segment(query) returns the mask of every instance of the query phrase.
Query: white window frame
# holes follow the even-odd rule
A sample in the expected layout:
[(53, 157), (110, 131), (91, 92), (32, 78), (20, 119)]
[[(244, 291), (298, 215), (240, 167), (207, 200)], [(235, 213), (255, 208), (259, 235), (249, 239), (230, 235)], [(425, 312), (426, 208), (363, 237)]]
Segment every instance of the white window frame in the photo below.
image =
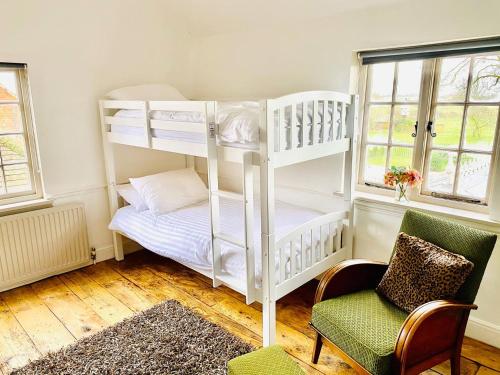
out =
[[(428, 167), (427, 163), (432, 149), (430, 145), (431, 140), (426, 127), (433, 114), (435, 86), (438, 78), (438, 65), (440, 58), (423, 59), (422, 70), (422, 79), (419, 99), (418, 120), (419, 125), (413, 148), (413, 167), (424, 174), (424, 168)], [(414, 201), (467, 210), (487, 213), (491, 199), (492, 184), (495, 179), (495, 173), (500, 167), (500, 162), (497, 163), (497, 154), (500, 147), (500, 110), (499, 113), (493, 147), (486, 197), (486, 201), (479, 203), (470, 203), (464, 200), (458, 200), (443, 196), (433, 196), (423, 190), (424, 185), (410, 191), (410, 199)], [(387, 196), (394, 196), (394, 190), (386, 187), (373, 184), (366, 185), (364, 179), (365, 158), (367, 143), (368, 109), (370, 102), (367, 96), (370, 89), (370, 77), (368, 71), (372, 65), (360, 65), (360, 74), (359, 87), (361, 106), (360, 123), (361, 127), (359, 145), (358, 182), (355, 190)], [(468, 97), (461, 105), (468, 106)], [(462, 134), (465, 128), (462, 123)], [(488, 105), (498, 104), (496, 101)], [(469, 70), (469, 76), (473, 73)], [(393, 89), (393, 99), (394, 101), (394, 87)], [(393, 105), (393, 101), (387, 103)], [(395, 75), (398, 73), (395, 68)], [(464, 109), (464, 117), (466, 112)]]
[(23, 202), (27, 202), (43, 198), (44, 195), (37, 143), (35, 127), (27, 67), (25, 64), (4, 63), (0, 63), (0, 71), (12, 71), (16, 72), (18, 92), (19, 97), (17, 101), (10, 101), (0, 100), (0, 104), (19, 104), (23, 126), (23, 134), (26, 146), (27, 160), (28, 167), (30, 174), (32, 190), (0, 195), (0, 207)]

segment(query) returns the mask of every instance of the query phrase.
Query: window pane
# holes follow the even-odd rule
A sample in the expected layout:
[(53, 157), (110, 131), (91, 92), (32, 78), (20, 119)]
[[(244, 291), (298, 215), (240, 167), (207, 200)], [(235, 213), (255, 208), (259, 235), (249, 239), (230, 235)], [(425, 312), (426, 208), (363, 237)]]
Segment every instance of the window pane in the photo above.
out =
[(390, 151), (390, 161), (388, 165), (398, 167), (411, 167), (412, 164), (413, 150), (411, 147), (392, 147)]
[(26, 162), (27, 156), (24, 138), (22, 135), (11, 135), (7, 136), (0, 136), (0, 151), (2, 163), (6, 164), (18, 162)]
[(415, 124), (417, 120), (418, 105), (395, 105), (393, 118), (394, 124), (392, 136), (392, 143), (408, 144), (409, 145), (414, 143), (414, 138), (410, 135), (415, 132)]
[(419, 97), (421, 80), (422, 65), (422, 61), (418, 60), (413, 61), (401, 62), (398, 65), (398, 77), (396, 95), (396, 101), (418, 101)]
[(0, 71), (0, 101), (5, 100), (18, 100), (17, 79), (16, 72), (10, 71)]
[(394, 80), (394, 70), (395, 64), (393, 63), (372, 64), (370, 73), (371, 77), (371, 101), (392, 101), (392, 92)]
[(465, 139), (465, 147), (469, 149), (491, 151), (493, 148), (494, 139), (498, 113), (499, 110), (497, 106), (470, 106), (467, 111)]
[(496, 102), (500, 101), (500, 55), (492, 55), (488, 56), (475, 57), (473, 64), (472, 85), (470, 91), (470, 101), (481, 101)]
[(365, 181), (369, 182), (373, 182), (383, 184), (383, 178), (385, 171), (387, 152), (387, 146), (376, 146), (370, 145), (367, 146), (365, 166)]
[(391, 106), (389, 105), (373, 105), (369, 107), (368, 130), (368, 140), (371, 141), (388, 143), (389, 128), (390, 124)]
[(0, 133), (9, 133), (22, 132), (23, 130), (22, 119), (20, 109), (18, 104), (0, 104)]
[(31, 183), (29, 169), (27, 164), (17, 164), (13, 165), (4, 165), (4, 171), (7, 188), (7, 193), (15, 193), (20, 192), (27, 191), (31, 190)]
[(479, 154), (463, 153), (460, 159), (460, 172), (457, 191), (459, 195), (481, 199), (485, 198), (487, 186), (490, 167), (491, 156)]
[(451, 194), (453, 192), (453, 188), (457, 159), (457, 153), (455, 152), (439, 151), (435, 150), (431, 152), (431, 156), (428, 175), (426, 181), (427, 190), (434, 192), (438, 192)]
[(437, 135), (433, 140), (433, 145), (440, 147), (451, 147), (458, 148), (460, 139), (463, 116), (463, 106), (452, 106), (448, 105), (446, 106), (436, 106), (434, 123), (435, 125), (434, 129)]
[(442, 59), (440, 77), (439, 77), (438, 100), (439, 102), (454, 101), (464, 101), (466, 92), (469, 71), (470, 63), (470, 58), (458, 57), (456, 58), (446, 58)]

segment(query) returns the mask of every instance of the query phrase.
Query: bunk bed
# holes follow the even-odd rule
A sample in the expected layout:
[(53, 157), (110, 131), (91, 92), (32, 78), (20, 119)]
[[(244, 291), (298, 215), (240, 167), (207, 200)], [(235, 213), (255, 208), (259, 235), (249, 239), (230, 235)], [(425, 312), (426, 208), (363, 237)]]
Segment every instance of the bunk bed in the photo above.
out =
[[(276, 301), (280, 298), (319, 275), (338, 262), (352, 257), (352, 215), (351, 194), (353, 186), (358, 97), (330, 91), (309, 91), (257, 102), (227, 103), (212, 101), (172, 101), (104, 100), (99, 101), (110, 206), (114, 217), (112, 223), (115, 259), (123, 260), (122, 236), (128, 237), (150, 250), (171, 258), (211, 278), (214, 287), (225, 285), (245, 295), (247, 304), (257, 301), (263, 304), (263, 345), (274, 343), (276, 331)], [(151, 213), (138, 213), (129, 207), (122, 207), (116, 188), (119, 183), (116, 176), (113, 143), (169, 152), (186, 155), (186, 165), (194, 167), (194, 157), (207, 158), (209, 202), (170, 213), (163, 217), (153, 217)], [(339, 176), (342, 180), (341, 205), (334, 211), (312, 209), (295, 197), (288, 203), (276, 200), (275, 171), (280, 168), (336, 154), (343, 154), (343, 166), (339, 170)], [(220, 160), (242, 164), (242, 193), (219, 190), (218, 171)], [(225, 132), (231, 128), (231, 114), (238, 108), (242, 109), (246, 120), (255, 122), (257, 129), (250, 130), (239, 139)], [(254, 197), (254, 166), (260, 169), (258, 197)], [(198, 241), (178, 241), (183, 236), (192, 237), (195, 231)]]

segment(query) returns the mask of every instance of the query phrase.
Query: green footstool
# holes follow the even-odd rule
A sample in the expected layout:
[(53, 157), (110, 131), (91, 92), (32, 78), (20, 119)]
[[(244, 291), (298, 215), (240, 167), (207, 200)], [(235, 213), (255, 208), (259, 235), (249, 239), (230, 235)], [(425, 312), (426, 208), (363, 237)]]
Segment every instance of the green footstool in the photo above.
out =
[(305, 373), (295, 361), (291, 359), (281, 347), (277, 345), (276, 345), (260, 349), (233, 359), (228, 362), (228, 375), (304, 375)]

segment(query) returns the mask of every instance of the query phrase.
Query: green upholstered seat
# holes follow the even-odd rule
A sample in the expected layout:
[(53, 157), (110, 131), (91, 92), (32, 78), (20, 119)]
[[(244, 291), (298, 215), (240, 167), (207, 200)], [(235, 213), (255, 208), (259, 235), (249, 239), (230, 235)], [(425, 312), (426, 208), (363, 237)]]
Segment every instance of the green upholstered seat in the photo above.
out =
[[(318, 303), (313, 308), (311, 323), (315, 328), (357, 362), (373, 374), (387, 374), (391, 372), (391, 362), (398, 334), (407, 314), (388, 301), (377, 295), (374, 290), (366, 290), (341, 296)], [(427, 241), (447, 250), (464, 256), (474, 264), (474, 269), (458, 292), (456, 299), (470, 304), (474, 301), (487, 264), (496, 242), (496, 235), (423, 213), (418, 211), (408, 210), (404, 216), (400, 231)]]
[(352, 358), (362, 365), (370, 372), (374, 374), (383, 374), (388, 373), (390, 369), (392, 356), (399, 331), (408, 314), (380, 296), (373, 290), (363, 290), (321, 302), (313, 306), (311, 322), (313, 326)]
[(233, 359), (228, 362), (228, 375), (303, 375), (305, 373), (295, 361), (291, 359), (281, 347), (277, 345), (276, 345), (260, 349)]

